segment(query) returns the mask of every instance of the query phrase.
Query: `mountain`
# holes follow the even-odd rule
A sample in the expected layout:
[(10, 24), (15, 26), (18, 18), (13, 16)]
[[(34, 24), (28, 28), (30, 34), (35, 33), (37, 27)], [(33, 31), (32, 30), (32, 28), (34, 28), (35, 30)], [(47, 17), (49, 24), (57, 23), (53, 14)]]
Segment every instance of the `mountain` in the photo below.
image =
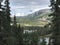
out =
[[(49, 13), (51, 11), (48, 9), (43, 9), (38, 11), (37, 11), (33, 13), (26, 16), (26, 18), (29, 18), (33, 20), (34, 19), (38, 18), (38, 15), (40, 18), (41, 16), (41, 14), (45, 13)], [(40, 16), (39, 16), (39, 15), (40, 15)]]
[(51, 13), (49, 9), (43, 9), (38, 11), (37, 11), (31, 14), (29, 14), (26, 16), (20, 17), (16, 17), (18, 23), (19, 23), (23, 26), (43, 26), (49, 23), (50, 23), (51, 17), (47, 16)]

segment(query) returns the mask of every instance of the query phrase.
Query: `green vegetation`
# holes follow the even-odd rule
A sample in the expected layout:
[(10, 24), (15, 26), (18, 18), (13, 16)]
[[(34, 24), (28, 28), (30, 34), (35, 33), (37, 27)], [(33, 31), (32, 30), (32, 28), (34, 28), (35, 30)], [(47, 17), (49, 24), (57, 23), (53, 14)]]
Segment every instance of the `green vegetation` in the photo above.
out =
[[(13, 20), (11, 20), (10, 14), (11, 16), (10, 11), (9, 3), (10, 5), (9, 0), (5, 0), (4, 2), (4, 6), (3, 4), (2, 6), (0, 1), (0, 10), (1, 8), (0, 13), (0, 45), (38, 45), (38, 42), (40, 43), (42, 44), (40, 45), (46, 45), (46, 38), (44, 37), (49, 37), (49, 41), (48, 45), (60, 45), (60, 2), (59, 4), (60, 1), (58, 0), (51, 0), (51, 5), (50, 5), (52, 8), (53, 13), (52, 13), (48, 11), (46, 13), (46, 10), (37, 11), (37, 12), (27, 15), (27, 16), (19, 17), (13, 16), (15, 17), (11, 19)], [(40, 38), (41, 40), (42, 38), (42, 42), (40, 42), (38, 41), (41, 41)]]
[(48, 13), (46, 12), (41, 14), (40, 14), (36, 16), (37, 15), (33, 15), (33, 17), (30, 15), (22, 17), (17, 17), (17, 22), (21, 24), (21, 26), (44, 26), (49, 23), (49, 22), (51, 19), (51, 17), (47, 16), (51, 13), (49, 11)]
[(51, 37), (52, 43), (52, 45), (60, 45), (60, 0), (51, 0), (50, 3), (51, 1), (51, 5), (50, 5), (52, 8), (53, 13), (49, 15), (52, 16), (53, 16), (52, 22), (53, 26), (52, 24), (52, 31), (53, 29), (52, 33), (53, 32)]

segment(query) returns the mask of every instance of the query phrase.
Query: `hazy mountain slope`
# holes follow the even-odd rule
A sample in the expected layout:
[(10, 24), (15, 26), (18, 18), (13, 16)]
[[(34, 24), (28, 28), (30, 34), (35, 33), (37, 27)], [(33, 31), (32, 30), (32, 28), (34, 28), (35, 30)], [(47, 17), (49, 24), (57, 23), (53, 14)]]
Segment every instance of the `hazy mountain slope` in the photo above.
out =
[(17, 22), (21, 24), (21, 25), (30, 26), (43, 26), (49, 23), (50, 21), (49, 22), (50, 18), (48, 15), (50, 14), (50, 13), (49, 9), (42, 9), (44, 10), (40, 10), (38, 11), (33, 13), (26, 16), (21, 17), (17, 17)]

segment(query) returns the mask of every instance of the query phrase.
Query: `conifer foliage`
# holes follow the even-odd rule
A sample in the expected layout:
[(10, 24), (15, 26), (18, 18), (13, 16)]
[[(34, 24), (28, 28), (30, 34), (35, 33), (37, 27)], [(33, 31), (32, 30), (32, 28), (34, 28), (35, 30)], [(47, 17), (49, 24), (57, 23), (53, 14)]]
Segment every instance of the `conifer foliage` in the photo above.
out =
[(60, 45), (60, 23), (59, 25), (60, 21), (60, 9), (59, 4), (60, 6), (60, 0), (51, 0), (51, 4), (53, 12), (51, 15), (52, 17), (53, 15), (53, 21), (52, 19), (53, 27), (53, 32), (52, 37), (53, 43), (52, 41), (53, 45)]
[[(16, 20), (16, 16), (14, 16), (14, 19), (12, 23), (11, 20), (10, 14), (11, 16), (10, 12), (10, 8), (9, 3), (10, 5), (9, 0), (5, 0), (4, 5), (1, 5), (2, 2), (0, 2), (0, 45), (34, 45), (38, 45), (38, 43), (40, 35), (38, 35), (37, 31), (33, 31), (29, 33), (27, 32), (24, 33), (25, 30), (22, 29), (24, 28), (19, 25), (21, 24), (18, 24)], [(60, 45), (60, 23), (59, 25), (60, 21), (60, 15), (59, 15), (60, 13), (60, 9), (59, 4), (60, 6), (60, 0), (51, 0), (50, 3), (51, 1), (51, 5), (49, 5), (53, 7), (52, 8), (53, 13), (51, 14), (53, 17), (52, 24), (53, 22), (53, 32), (52, 37), (51, 37), (53, 41), (53, 45)], [(41, 44), (42, 45), (46, 45), (46, 42), (44, 38)], [(11, 24), (12, 24), (12, 25), (11, 26)], [(39, 28), (39, 30), (40, 30), (40, 29)], [(25, 44), (23, 44), (23, 43), (24, 43)], [(49, 43), (49, 45), (50, 45), (50, 44)]]
[[(0, 2), (0, 45), (23, 45), (23, 28), (20, 27), (20, 25), (18, 26), (16, 21), (16, 16), (14, 16), (14, 20), (13, 23), (11, 22), (11, 17), (10, 16), (11, 14), (10, 14), (10, 7), (9, 6), (10, 3), (9, 3), (9, 0), (5, 0), (5, 2), (4, 5), (1, 5), (2, 2)], [(12, 25), (11, 25), (12, 24)]]
[(4, 44), (3, 41), (3, 37), (2, 34), (3, 36), (2, 27), (3, 29), (2, 24), (2, 14), (3, 14), (1, 2), (0, 3), (0, 44), (3, 45)]
[(43, 37), (42, 43), (41, 41), (41, 45), (46, 45), (46, 41)]
[(8, 32), (10, 32), (10, 22), (11, 24), (10, 12), (9, 1), (10, 0), (5, 0), (5, 6), (4, 4), (5, 12), (5, 16), (6, 22), (5, 20), (6, 24), (6, 27), (5, 27)]

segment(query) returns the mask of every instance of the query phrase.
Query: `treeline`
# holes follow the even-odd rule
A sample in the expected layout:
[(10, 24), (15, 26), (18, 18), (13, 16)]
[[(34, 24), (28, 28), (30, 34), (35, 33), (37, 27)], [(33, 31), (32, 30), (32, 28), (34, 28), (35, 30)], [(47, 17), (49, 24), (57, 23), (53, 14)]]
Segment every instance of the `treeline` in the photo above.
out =
[[(9, 3), (10, 5), (9, 0), (5, 0), (4, 4), (3, 6), (1, 1), (0, 4), (0, 45), (23, 45), (23, 28), (21, 28), (19, 24), (18, 27), (16, 23), (18, 23), (16, 21), (16, 17), (14, 15), (14, 21), (12, 25), (11, 19), (10, 15), (11, 17), (10, 10)], [(2, 1), (4, 0), (0, 0)]]
[(0, 45), (38, 45), (38, 41), (39, 37), (38, 36), (36, 32), (35, 34), (35, 32), (30, 34), (26, 32), (27, 33), (23, 33), (24, 30), (23, 29), (20, 25), (17, 25), (16, 18), (14, 15), (14, 19), (13, 23), (12, 23), (10, 15), (12, 14), (10, 14), (10, 10), (9, 3), (10, 5), (9, 0), (5, 0), (4, 5), (1, 4), (3, 2), (0, 2), (0, 41)]
[[(26, 32), (24, 33), (24, 27), (21, 27), (20, 25), (17, 25), (17, 22), (16, 22), (16, 17), (14, 16), (14, 19), (12, 23), (11, 18), (10, 16), (12, 15), (10, 14), (10, 8), (9, 5), (10, 3), (9, 3), (9, 0), (5, 0), (4, 5), (1, 4), (2, 2), (0, 2), (0, 45), (40, 45), (39, 43), (41, 43), (41, 45), (46, 45), (46, 40), (43, 38), (42, 42), (40, 42), (40, 35), (37, 35), (39, 34), (38, 31), (37, 32), (30, 33)], [(38, 43), (39, 42), (39, 43)]]
[(52, 31), (53, 29), (52, 33), (53, 32), (51, 37), (49, 38), (51, 39), (50, 42), (52, 41), (52, 44), (50, 43), (49, 45), (60, 45), (60, 0), (50, 0), (51, 4), (50, 6), (53, 8), (51, 8), (52, 14), (49, 15), (52, 16), (53, 16), (52, 21)]

